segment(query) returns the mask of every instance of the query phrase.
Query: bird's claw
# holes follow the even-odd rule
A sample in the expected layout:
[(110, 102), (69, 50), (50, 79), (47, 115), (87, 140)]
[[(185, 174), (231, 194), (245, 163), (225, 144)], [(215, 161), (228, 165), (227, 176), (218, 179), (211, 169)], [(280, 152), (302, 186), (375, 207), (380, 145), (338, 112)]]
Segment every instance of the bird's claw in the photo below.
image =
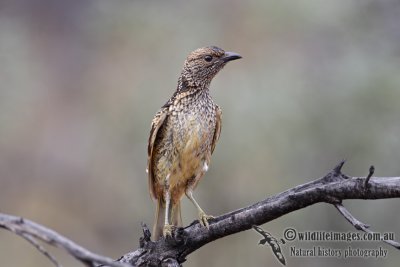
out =
[(208, 215), (203, 211), (200, 211), (199, 214), (199, 221), (202, 226), (207, 228), (208, 230), (209, 228), (209, 224), (208, 220), (216, 218), (214, 216)]
[(172, 235), (173, 229), (174, 231), (174, 226), (169, 224), (165, 224), (167, 225), (164, 225), (163, 230), (163, 235), (165, 239), (168, 235), (169, 236), (171, 237)]

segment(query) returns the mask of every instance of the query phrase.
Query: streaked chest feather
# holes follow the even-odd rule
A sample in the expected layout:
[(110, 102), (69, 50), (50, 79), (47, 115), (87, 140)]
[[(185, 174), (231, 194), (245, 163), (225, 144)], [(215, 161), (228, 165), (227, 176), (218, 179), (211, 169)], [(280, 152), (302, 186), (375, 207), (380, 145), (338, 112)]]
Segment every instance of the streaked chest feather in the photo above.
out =
[(170, 174), (170, 186), (173, 187), (180, 183), (187, 183), (188, 179), (193, 179), (198, 173), (203, 172), (208, 168), (209, 161), (211, 153), (211, 145), (216, 127), (215, 114), (215, 110), (201, 110), (181, 112), (171, 116), (168, 121), (168, 125), (163, 135), (163, 145), (158, 152), (157, 163), (156, 163), (158, 171), (155, 172), (159, 181), (162, 182), (166, 175)]

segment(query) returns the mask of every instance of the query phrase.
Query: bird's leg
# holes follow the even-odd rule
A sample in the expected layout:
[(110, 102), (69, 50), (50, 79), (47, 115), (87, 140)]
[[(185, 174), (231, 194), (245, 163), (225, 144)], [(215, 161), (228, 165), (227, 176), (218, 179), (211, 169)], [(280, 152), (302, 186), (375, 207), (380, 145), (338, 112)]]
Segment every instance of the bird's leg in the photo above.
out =
[(207, 215), (202, 209), (194, 198), (193, 196), (193, 192), (191, 188), (188, 188), (185, 193), (186, 193), (186, 195), (191, 201), (194, 204), (198, 211), (199, 220), (200, 224), (208, 229), (209, 229), (209, 225), (208, 221), (209, 219), (213, 219), (214, 217), (210, 215)]
[(166, 205), (165, 215), (165, 219), (163, 231), (163, 235), (164, 237), (168, 236), (172, 236), (173, 225), (170, 224), (171, 212), (171, 193), (169, 189), (169, 174), (166, 179), (166, 184), (164, 192), (164, 197)]

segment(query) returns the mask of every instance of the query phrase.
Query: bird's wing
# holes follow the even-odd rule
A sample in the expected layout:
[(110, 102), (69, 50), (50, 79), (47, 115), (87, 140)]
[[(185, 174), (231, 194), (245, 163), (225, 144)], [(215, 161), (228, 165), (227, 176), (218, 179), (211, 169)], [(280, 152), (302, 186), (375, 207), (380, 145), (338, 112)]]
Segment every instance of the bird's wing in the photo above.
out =
[(150, 134), (148, 142), (148, 160), (147, 167), (148, 177), (149, 189), (150, 193), (153, 198), (156, 198), (154, 186), (154, 177), (152, 165), (153, 163), (152, 157), (153, 159), (153, 151), (158, 132), (167, 117), (168, 111), (168, 106), (164, 106), (158, 111), (152, 121), (151, 126)]
[(216, 109), (216, 125), (212, 142), (211, 152), (212, 154), (214, 150), (217, 142), (219, 139), (221, 131), (222, 125), (222, 111), (221, 109), (217, 104)]

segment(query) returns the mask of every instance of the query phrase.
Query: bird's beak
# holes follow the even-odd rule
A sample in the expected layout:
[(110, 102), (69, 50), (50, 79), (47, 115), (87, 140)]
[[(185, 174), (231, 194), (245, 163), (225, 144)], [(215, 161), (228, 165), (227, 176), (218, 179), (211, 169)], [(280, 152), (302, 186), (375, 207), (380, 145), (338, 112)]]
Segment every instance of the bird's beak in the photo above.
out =
[(236, 53), (232, 52), (225, 52), (225, 54), (222, 58), (222, 59), (225, 63), (230, 61), (235, 60), (242, 58), (242, 56)]

